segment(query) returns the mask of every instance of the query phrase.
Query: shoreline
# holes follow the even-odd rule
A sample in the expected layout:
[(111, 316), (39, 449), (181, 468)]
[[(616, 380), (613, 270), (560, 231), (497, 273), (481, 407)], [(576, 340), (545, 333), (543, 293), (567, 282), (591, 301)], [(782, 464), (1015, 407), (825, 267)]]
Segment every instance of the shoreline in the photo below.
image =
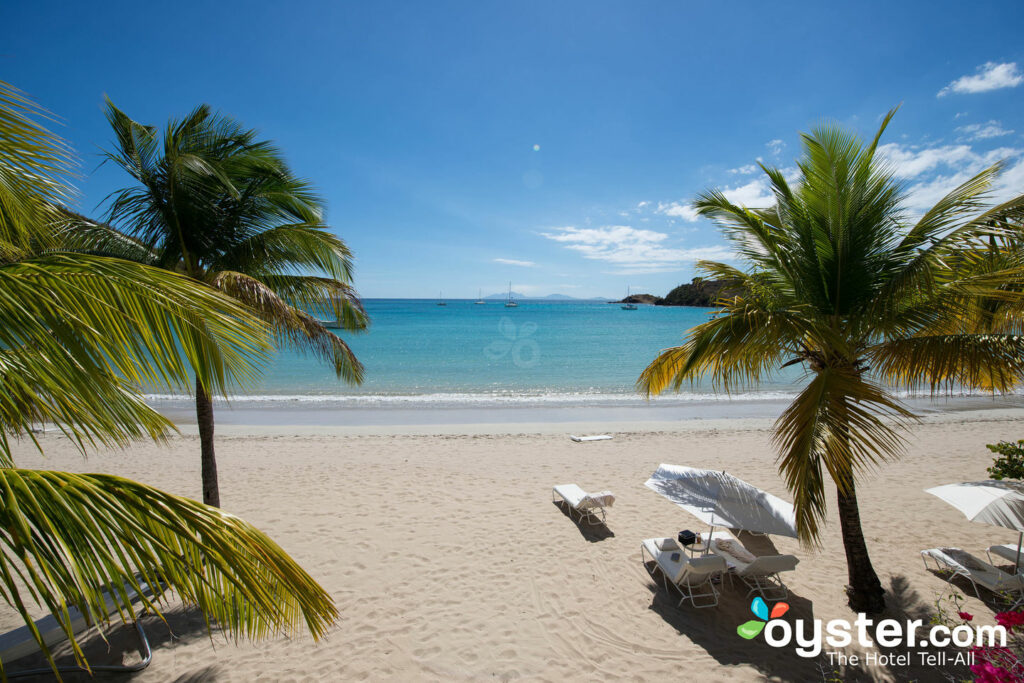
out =
[[(667, 406), (654, 409), (589, 407), (535, 409), (514, 407), (462, 409), (374, 409), (316, 410), (307, 406), (290, 410), (267, 407), (227, 408), (221, 404), (215, 413), (217, 435), (231, 438), (270, 435), (322, 436), (417, 435), (588, 434), (675, 433), (769, 430), (787, 403), (779, 401), (728, 404), (729, 411), (709, 411), (707, 406)], [(920, 424), (935, 424), (1024, 421), (1024, 400), (969, 398), (909, 405), (920, 415)], [(174, 421), (183, 435), (198, 434), (193, 407), (164, 407), (160, 411)]]

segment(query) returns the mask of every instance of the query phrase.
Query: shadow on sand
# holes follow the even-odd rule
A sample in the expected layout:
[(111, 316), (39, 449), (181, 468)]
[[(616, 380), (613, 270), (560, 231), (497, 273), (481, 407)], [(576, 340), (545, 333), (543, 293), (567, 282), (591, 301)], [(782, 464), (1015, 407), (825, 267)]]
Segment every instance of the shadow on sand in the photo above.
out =
[[(200, 638), (209, 638), (202, 615), (196, 611), (178, 607), (164, 611), (166, 622), (153, 615), (144, 616), (141, 620), (152, 652), (153, 661), (157, 663), (170, 645), (190, 643)], [(106, 640), (96, 631), (79, 635), (79, 643), (90, 665), (130, 665), (141, 661), (140, 644), (135, 625), (119, 625), (110, 628), (106, 633)], [(23, 658), (5, 666), (7, 676), (17, 676), (19, 672), (35, 669), (46, 669), (47, 673), (38, 675), (17, 677), (17, 681), (54, 681), (53, 673), (49, 672), (47, 660), (40, 654)], [(62, 672), (63, 681), (70, 683), (103, 680), (129, 680), (134, 674), (97, 672), (92, 676), (84, 672)], [(65, 642), (51, 649), (59, 666), (75, 667), (75, 662), (70, 645)], [(210, 666), (185, 678), (175, 679), (181, 681), (212, 681), (218, 678), (217, 666)], [(215, 631), (215, 640), (219, 637)]]
[(574, 513), (567, 503), (563, 501), (551, 501), (559, 510), (575, 524), (583, 537), (589, 542), (599, 542), (615, 536), (614, 532), (611, 531), (604, 522), (589, 522), (584, 518)]
[[(966, 666), (954, 664), (955, 656), (965, 651), (954, 646), (943, 648), (915, 646), (909, 650), (909, 663), (893, 662), (895, 656), (908, 654), (907, 646), (888, 648), (879, 646), (876, 636), (877, 623), (885, 618), (903, 622), (921, 620), (921, 631), (927, 632), (937, 612), (934, 602), (927, 602), (911, 586), (904, 576), (893, 576), (887, 593), (887, 611), (874, 617), (868, 632), (876, 647), (864, 651), (876, 653), (881, 660), (894, 663), (851, 666), (833, 662), (827, 654), (830, 646), (823, 644), (823, 652), (814, 657), (802, 657), (796, 654), (796, 645), (783, 649), (768, 646), (762, 634), (745, 642), (737, 633), (737, 626), (756, 617), (751, 612), (751, 602), (755, 595), (748, 595), (746, 587), (739, 582), (726, 579), (719, 585), (720, 594), (718, 607), (699, 609), (687, 604), (679, 606), (680, 594), (673, 589), (665, 590), (659, 573), (655, 573), (647, 585), (653, 596), (650, 608), (667, 623), (707, 652), (722, 666), (751, 665), (766, 679), (782, 681), (960, 681), (972, 678)], [(784, 618), (791, 623), (802, 619), (807, 625), (814, 620), (813, 601), (791, 592), (785, 600), (791, 606)], [(945, 654), (946, 664), (940, 669), (926, 663), (919, 653)], [(857, 615), (850, 612), (842, 617), (853, 623)], [(649, 573), (653, 570), (653, 562), (645, 564)], [(749, 547), (747, 539), (742, 542)]]

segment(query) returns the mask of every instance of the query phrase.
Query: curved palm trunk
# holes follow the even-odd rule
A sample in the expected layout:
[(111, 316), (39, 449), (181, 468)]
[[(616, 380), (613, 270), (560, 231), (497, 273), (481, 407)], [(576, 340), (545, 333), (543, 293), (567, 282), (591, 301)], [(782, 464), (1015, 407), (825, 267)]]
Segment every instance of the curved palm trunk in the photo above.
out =
[(839, 518), (847, 560), (849, 584), (847, 590), (850, 607), (856, 612), (877, 613), (885, 609), (884, 591), (870, 559), (862, 531), (855, 487), (851, 476), (845, 484), (845, 493), (842, 487), (837, 487), (839, 514)]
[(214, 445), (214, 416), (212, 399), (197, 377), (196, 384), (196, 410), (201, 449), (201, 459), (203, 500), (204, 504), (220, 507), (219, 487)]

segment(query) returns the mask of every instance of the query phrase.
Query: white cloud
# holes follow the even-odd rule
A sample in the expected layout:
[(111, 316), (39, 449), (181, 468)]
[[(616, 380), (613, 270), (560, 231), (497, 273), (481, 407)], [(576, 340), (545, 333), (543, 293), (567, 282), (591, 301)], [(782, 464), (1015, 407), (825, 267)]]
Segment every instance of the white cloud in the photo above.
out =
[(976, 154), (956, 171), (917, 182), (908, 188), (908, 198), (905, 205), (912, 213), (920, 214), (929, 209), (951, 191), (968, 180), (981, 170), (1002, 159), (1008, 159), (1007, 165), (998, 177), (990, 191), (991, 202), (996, 203), (1008, 200), (1021, 194), (1024, 184), (1024, 157), (1020, 156), (1022, 151), (1009, 148), (1000, 148), (981, 155)]
[(763, 178), (758, 178), (748, 183), (732, 188), (727, 188), (721, 191), (732, 203), (751, 208), (766, 208), (775, 205), (775, 196), (771, 193), (769, 182)]
[(1004, 63), (988, 62), (978, 68), (976, 74), (963, 76), (953, 81), (937, 93), (937, 97), (943, 97), (951, 93), (968, 94), (980, 93), (1003, 88), (1015, 87), (1024, 82), (1024, 75), (1019, 71), (1016, 62)]
[(765, 145), (774, 156), (778, 156), (786, 146), (786, 142), (781, 139), (775, 139), (768, 141)]
[(649, 205), (650, 203), (651, 202), (645, 200), (640, 202), (636, 205), (636, 209), (642, 209)]
[(699, 214), (691, 205), (680, 202), (663, 203), (659, 202), (656, 211), (660, 214), (672, 217), (681, 218), (689, 222), (694, 222), (699, 218)]
[(744, 175), (748, 175), (756, 172), (759, 168), (754, 164), (747, 164), (733, 169), (729, 169), (727, 173), (733, 174)]
[(670, 236), (666, 233), (649, 230), (636, 229), (630, 226), (606, 226), (598, 228), (578, 228), (570, 226), (555, 229), (542, 235), (580, 254), (586, 259), (603, 261), (617, 267), (616, 273), (641, 273), (677, 271), (699, 259), (726, 260), (732, 258), (732, 253), (726, 247), (718, 246), (691, 248), (677, 248), (665, 244)]
[(514, 266), (527, 267), (532, 267), (536, 266), (536, 263), (531, 261), (511, 259), (500, 258), (496, 258), (492, 260), (497, 263)]
[(912, 178), (933, 170), (941, 166), (950, 167), (957, 167), (970, 162), (977, 156), (969, 145), (950, 145), (920, 149), (916, 146), (903, 145), (899, 143), (888, 143), (878, 146), (877, 153), (880, 158), (892, 164), (895, 175), (904, 178)]
[(982, 124), (971, 124), (955, 128), (956, 130), (964, 135), (969, 140), (974, 141), (1009, 135), (1015, 131), (1002, 128), (1001, 122), (995, 120), (991, 120)]

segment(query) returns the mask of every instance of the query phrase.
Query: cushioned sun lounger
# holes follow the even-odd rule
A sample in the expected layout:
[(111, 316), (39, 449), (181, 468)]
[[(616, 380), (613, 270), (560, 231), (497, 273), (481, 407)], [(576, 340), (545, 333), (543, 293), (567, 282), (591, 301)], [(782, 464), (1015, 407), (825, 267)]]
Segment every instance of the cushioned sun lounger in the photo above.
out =
[(1009, 592), (1016, 596), (1014, 607), (1024, 602), (1024, 580), (1019, 575), (1015, 576), (979, 559), (959, 548), (945, 547), (920, 551), (927, 570), (929, 557), (935, 563), (938, 570), (951, 572), (948, 580), (960, 575), (970, 581), (980, 599), (979, 585), (995, 593)]
[[(995, 564), (994, 556), (999, 559), (1012, 564), (1017, 562), (1018, 554), (1018, 544), (1008, 544), (991, 546), (987, 549), (987, 553), (990, 563)], [(1021, 554), (1021, 562), (1020, 571), (1024, 571), (1024, 551)]]
[(615, 500), (614, 495), (609, 491), (605, 491), (589, 494), (575, 484), (566, 484), (553, 487), (552, 494), (552, 502), (557, 502), (559, 498), (582, 518), (594, 522), (599, 521), (604, 522), (606, 518), (605, 509), (612, 506)]
[[(9, 663), (40, 652), (39, 646), (32, 634), (29, 625), (21, 627), (0, 635), (0, 659), (8, 678), (14, 678), (35, 675), (52, 675), (53, 670), (49, 667), (20, 671), (11, 671)], [(139, 637), (142, 660), (136, 663), (127, 665), (91, 665), (91, 671), (127, 673), (141, 671), (149, 665), (152, 659), (152, 653), (148, 640), (140, 622), (136, 619), (134, 624)], [(51, 648), (67, 639), (67, 635), (54, 616), (48, 615), (33, 622), (47, 646)], [(68, 607), (72, 633), (78, 634), (92, 626), (84, 615), (77, 608)], [(108, 616), (116, 611), (115, 603), (107, 592), (105, 596)], [(57, 671), (82, 673), (84, 669), (77, 666), (60, 666)], [(140, 599), (135, 591), (129, 588), (128, 596), (133, 602)], [(143, 582), (143, 594), (148, 597), (153, 595), (151, 589)]]
[(792, 555), (770, 555), (757, 557), (752, 554), (735, 538), (716, 532), (709, 542), (709, 550), (723, 559), (729, 568), (731, 576), (736, 576), (749, 588), (748, 595), (756, 592), (767, 600), (782, 600), (788, 596), (788, 590), (779, 575), (781, 572), (794, 570), (799, 562), (798, 558)]
[[(670, 584), (682, 595), (679, 606), (688, 600), (697, 608), (716, 606), (718, 602), (718, 592), (712, 580), (726, 570), (726, 564), (722, 558), (715, 556), (688, 558), (683, 550), (673, 538), (650, 538), (641, 542), (641, 557), (646, 569), (649, 556), (662, 577), (662, 581), (667, 591)], [(671, 559), (675, 553), (678, 559)], [(653, 578), (653, 568), (649, 570)]]

